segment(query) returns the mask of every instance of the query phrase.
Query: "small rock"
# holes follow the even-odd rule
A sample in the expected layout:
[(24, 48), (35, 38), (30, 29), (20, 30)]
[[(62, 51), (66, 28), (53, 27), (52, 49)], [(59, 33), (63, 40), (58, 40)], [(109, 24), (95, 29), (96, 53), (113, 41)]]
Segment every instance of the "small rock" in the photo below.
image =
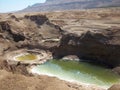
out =
[(71, 60), (78, 61), (80, 60), (78, 56), (74, 55), (67, 55), (69, 56), (65, 56), (61, 59), (67, 60)]

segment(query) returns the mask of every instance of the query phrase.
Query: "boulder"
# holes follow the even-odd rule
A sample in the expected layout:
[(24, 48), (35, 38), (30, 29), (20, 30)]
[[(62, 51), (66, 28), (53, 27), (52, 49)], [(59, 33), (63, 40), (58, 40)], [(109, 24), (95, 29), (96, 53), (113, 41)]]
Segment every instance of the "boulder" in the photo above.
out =
[(120, 75), (120, 66), (113, 68), (112, 71), (117, 74)]
[(120, 84), (116, 84), (112, 86), (107, 90), (120, 90)]
[(66, 60), (70, 60), (73, 61), (71, 60), (78, 61), (80, 60), (78, 56), (74, 55), (67, 55), (69, 56), (65, 56), (61, 59)]

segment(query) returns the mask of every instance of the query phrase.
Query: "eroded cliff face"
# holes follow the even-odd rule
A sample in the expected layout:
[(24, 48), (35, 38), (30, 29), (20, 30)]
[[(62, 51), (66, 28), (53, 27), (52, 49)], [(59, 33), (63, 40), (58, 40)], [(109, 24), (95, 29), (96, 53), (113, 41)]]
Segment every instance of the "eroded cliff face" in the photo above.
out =
[(104, 63), (111, 66), (119, 66), (120, 62), (120, 56), (119, 58), (120, 53), (119, 52), (120, 48), (119, 43), (120, 38), (119, 37), (120, 29), (113, 28), (111, 29), (111, 28), (106, 30), (102, 30), (98, 32), (93, 32), (89, 31), (85, 33), (80, 36), (79, 36), (75, 34), (69, 34), (63, 35), (62, 39), (61, 40), (60, 45), (57, 49), (56, 47), (54, 54), (56, 54), (54, 55), (60, 58), (67, 55), (76, 55), (80, 58), (87, 61), (88, 59), (88, 61), (99, 62)]
[[(120, 46), (120, 30), (118, 21), (119, 17), (119, 9), (112, 9), (110, 10), (102, 10), (106, 12), (107, 13), (103, 13), (101, 9), (100, 11), (95, 10), (87, 11), (83, 11), (63, 12), (45, 13), (37, 14), (39, 13), (29, 14), (5, 14), (1, 15), (0, 28), (0, 39), (1, 41), (0, 46), (2, 47), (0, 50), (1, 55), (4, 55), (7, 51), (7, 53), (14, 50), (23, 49), (38, 49), (47, 50), (51, 52), (53, 56), (53, 58), (63, 58), (64, 56), (71, 55), (75, 55), (79, 57), (81, 59), (99, 63), (105, 63), (105, 64), (110, 66), (111, 67), (119, 66), (120, 62), (120, 52), (119, 54)], [(75, 16), (77, 12), (78, 16)], [(91, 17), (91, 20), (87, 19)], [(94, 16), (93, 18), (93, 14), (94, 12)], [(114, 13), (117, 12), (116, 14)]]
[[(14, 15), (5, 15), (9, 17), (6, 20), (6, 18), (2, 20), (1, 19), (0, 25), (1, 29), (0, 31), (1, 35), (1, 39), (5, 39), (7, 43), (8, 41), (9, 43), (13, 42), (13, 44), (17, 47), (23, 47), (32, 46), (37, 45), (35, 46), (39, 48), (40, 45), (44, 44), (46, 40), (53, 39), (59, 39), (61, 37), (61, 33), (62, 31), (58, 26), (54, 25), (51, 23), (49, 21), (47, 17), (43, 15), (24, 15), (21, 17), (17, 17)], [(47, 46), (49, 47), (52, 45)], [(46, 43), (45, 45), (47, 45)], [(43, 46), (44, 48), (44, 45)]]
[[(119, 54), (120, 56), (119, 49), (120, 40), (119, 36), (120, 34), (119, 30), (120, 30), (119, 24), (120, 26), (119, 21), (120, 17), (119, 16), (120, 12), (118, 11), (117, 13), (117, 7), (115, 10), (115, 8), (113, 9), (99, 9), (99, 11), (94, 10), (82, 11), (81, 12), (73, 11), (66, 13), (68, 12), (61, 12), (63, 13), (56, 12), (56, 14), (49, 14), (48, 17), (52, 18), (53, 19), (49, 19), (55, 24), (60, 25), (61, 28), (65, 31), (63, 35), (62, 36), (59, 47), (59, 48), (54, 49), (56, 50), (54, 54), (55, 54), (55, 56), (60, 58), (64, 56), (65, 55), (74, 54), (81, 58), (81, 59), (93, 61), (98, 61), (97, 63), (99, 62), (104, 63), (112, 67), (117, 66), (119, 66), (120, 63), (119, 58)], [(53, 16), (54, 15), (54, 17), (50, 17)]]

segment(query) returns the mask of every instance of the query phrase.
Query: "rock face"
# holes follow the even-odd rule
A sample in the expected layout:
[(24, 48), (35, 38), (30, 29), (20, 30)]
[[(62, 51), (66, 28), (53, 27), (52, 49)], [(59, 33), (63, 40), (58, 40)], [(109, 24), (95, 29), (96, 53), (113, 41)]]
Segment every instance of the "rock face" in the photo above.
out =
[(120, 52), (119, 54), (120, 48), (119, 44), (120, 38), (119, 39), (120, 35), (120, 29), (112, 28), (113, 29), (103, 30), (102, 30), (98, 32), (91, 32), (89, 31), (84, 34), (83, 34), (80, 36), (79, 36), (72, 34), (68, 34), (63, 36), (61, 40), (60, 46), (59, 46), (57, 51), (55, 48), (55, 54), (56, 54), (55, 56), (61, 57), (63, 56), (75, 54), (76, 55), (83, 59), (92, 60), (94, 61), (92, 62), (96, 61), (96, 60), (109, 65), (116, 66), (120, 64), (120, 56), (119, 58)]
[[(62, 31), (58, 26), (54, 25), (53, 24), (49, 22), (47, 17), (43, 15), (23, 15), (21, 18), (18, 14), (18, 17), (17, 17), (13, 15), (8, 15), (8, 18), (10, 19), (1, 19), (4, 20), (0, 22), (1, 32), (0, 30), (1, 36), (1, 38), (7, 40), (6, 43), (12, 43), (10, 42), (15, 43), (13, 44), (17, 46), (16, 47), (34, 46), (32, 48), (36, 45), (37, 48), (38, 46), (43, 44), (44, 48), (46, 46), (47, 48), (46, 39), (47, 41), (54, 39), (59, 39), (61, 37), (61, 33)], [(15, 20), (13, 17), (13, 16), (16, 18)], [(47, 46), (50, 47), (50, 45)], [(17, 22), (16, 20), (17, 18)], [(7, 46), (6, 47), (7, 49)]]
[(115, 7), (120, 5), (120, 1), (118, 0), (48, 0), (44, 3), (38, 3), (28, 7), (20, 11), (21, 12), (33, 12), (48, 11), (61, 11), (66, 10), (81, 9), (96, 8), (99, 7), (109, 7), (113, 6), (111, 7), (115, 6)]
[[(95, 10), (78, 12), (76, 11), (67, 13), (65, 12), (62, 13), (56, 12), (56, 14), (53, 14), (49, 15), (49, 17), (53, 15), (56, 17), (51, 17), (52, 19), (50, 20), (54, 23), (59, 25), (59, 23), (61, 27), (65, 32), (62, 37), (60, 43), (59, 47), (56, 47), (54, 51), (54, 56), (56, 56), (56, 58), (60, 58), (65, 56), (68, 55), (76, 55), (81, 58), (85, 60), (96, 61), (103, 63), (104, 63), (112, 67), (117, 66), (119, 66), (120, 62), (120, 57), (119, 59), (120, 54), (119, 52), (120, 48), (119, 43), (120, 45), (119, 39), (120, 41), (119, 35), (120, 37), (120, 29), (119, 24), (120, 26), (118, 19), (120, 19), (118, 15), (120, 12), (116, 13), (117, 11), (117, 9), (106, 9), (104, 12), (103, 10), (97, 11)], [(65, 15), (64, 16), (64, 17), (61, 16)], [(117, 14), (112, 14), (115, 13)], [(104, 13), (105, 12), (107, 13)]]

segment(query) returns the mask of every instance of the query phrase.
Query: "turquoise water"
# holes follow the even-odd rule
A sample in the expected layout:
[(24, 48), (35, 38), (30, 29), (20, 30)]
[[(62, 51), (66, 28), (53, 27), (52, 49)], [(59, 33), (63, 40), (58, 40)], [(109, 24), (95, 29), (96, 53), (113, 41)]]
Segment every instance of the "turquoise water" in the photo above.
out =
[(120, 82), (120, 76), (117, 75), (111, 72), (111, 70), (92, 64), (84, 62), (71, 61), (57, 60), (51, 60), (42, 65), (38, 65), (34, 67), (33, 66), (32, 72), (35, 73), (45, 75), (54, 76), (59, 78), (62, 79), (69, 81), (73, 81), (81, 83), (91, 84), (100, 85), (98, 86), (108, 87), (115, 83), (116, 83)]

